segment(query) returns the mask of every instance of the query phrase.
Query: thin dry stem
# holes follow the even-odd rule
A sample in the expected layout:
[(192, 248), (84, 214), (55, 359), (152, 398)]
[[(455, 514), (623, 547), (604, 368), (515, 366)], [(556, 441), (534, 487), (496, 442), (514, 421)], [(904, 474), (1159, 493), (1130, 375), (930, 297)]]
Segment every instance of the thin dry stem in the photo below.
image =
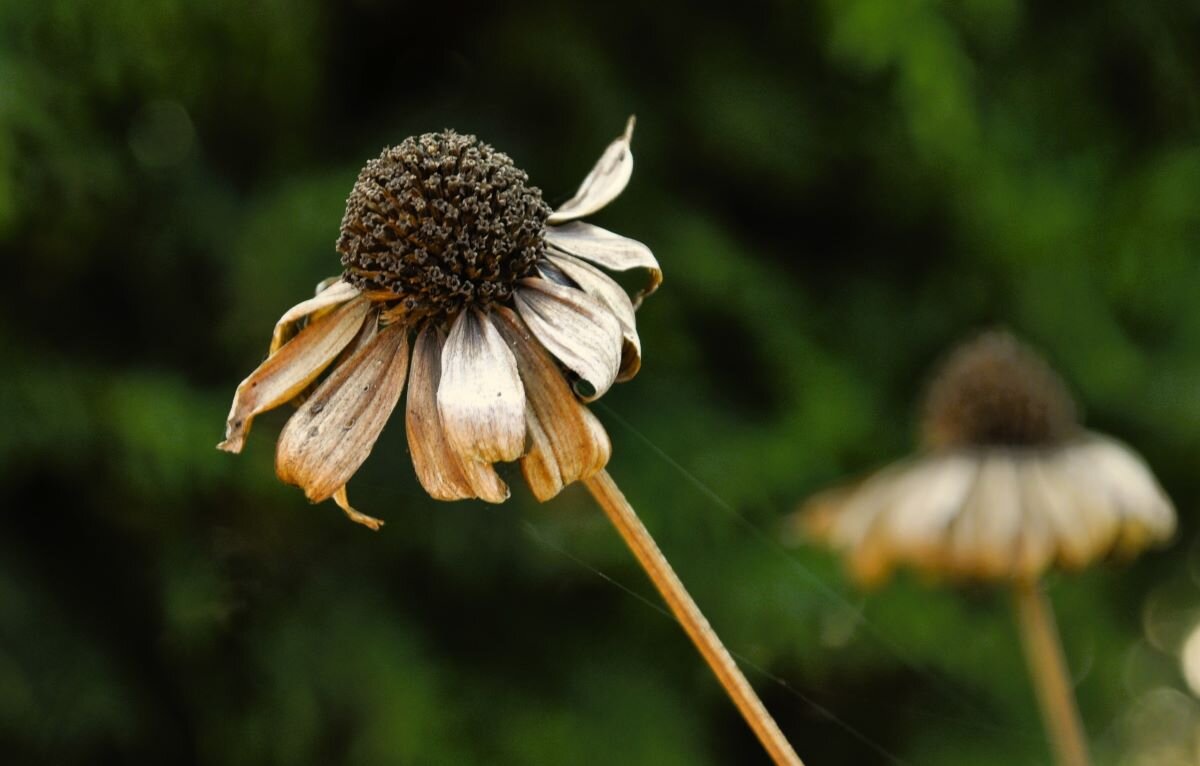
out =
[(641, 521), (616, 484), (606, 471), (602, 470), (583, 482), (617, 529), (670, 608), (774, 762), (779, 766), (804, 766), (708, 622), (699, 609)]
[(1022, 582), (1015, 585), (1015, 603), (1022, 641), (1048, 735), (1055, 750), (1058, 763), (1062, 766), (1090, 766), (1090, 760), (1086, 740), (1076, 703), (1074, 691), (1051, 606), (1037, 582)]

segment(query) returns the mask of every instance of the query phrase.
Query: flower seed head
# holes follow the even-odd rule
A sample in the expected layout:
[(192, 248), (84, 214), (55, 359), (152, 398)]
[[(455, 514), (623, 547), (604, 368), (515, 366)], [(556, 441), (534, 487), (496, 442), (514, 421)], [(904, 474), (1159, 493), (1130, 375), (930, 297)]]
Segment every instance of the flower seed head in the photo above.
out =
[(515, 167), (510, 158), (474, 137), (449, 130), (410, 138), (386, 150), (363, 168), (350, 194), (337, 245), (345, 271), (344, 279), (365, 291), (384, 291), (397, 295), (409, 312), (430, 315), (450, 315), (466, 305), (484, 305), (509, 298), (516, 281), (531, 274), (544, 249), (543, 230), (550, 211), (537, 187), (529, 186), (527, 174)]
[(1061, 443), (1078, 430), (1076, 408), (1064, 383), (1042, 358), (1007, 332), (994, 331), (986, 333), (956, 349), (942, 365), (932, 382), (925, 402), (922, 435), (927, 446), (934, 448), (974, 446), (1045, 446)]

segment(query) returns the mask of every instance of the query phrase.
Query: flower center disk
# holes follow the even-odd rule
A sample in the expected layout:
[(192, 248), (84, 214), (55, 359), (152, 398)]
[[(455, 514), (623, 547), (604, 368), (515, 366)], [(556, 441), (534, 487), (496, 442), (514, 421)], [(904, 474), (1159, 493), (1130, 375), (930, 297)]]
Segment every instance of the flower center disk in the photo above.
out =
[(1023, 447), (1049, 446), (1066, 440), (1079, 428), (1075, 405), (1063, 381), (1040, 356), (1007, 333), (997, 331), (987, 333), (961, 346), (949, 356), (931, 383), (925, 405), (922, 428), (924, 441), (929, 447), (996, 446)]
[(390, 294), (415, 315), (451, 315), (466, 306), (508, 300), (517, 280), (530, 275), (544, 251), (543, 231), (550, 211), (537, 187), (528, 185), (528, 176), (507, 156), (472, 136), (445, 131), (409, 138), (365, 164), (350, 194), (337, 245), (345, 271), (343, 278), (364, 291)]

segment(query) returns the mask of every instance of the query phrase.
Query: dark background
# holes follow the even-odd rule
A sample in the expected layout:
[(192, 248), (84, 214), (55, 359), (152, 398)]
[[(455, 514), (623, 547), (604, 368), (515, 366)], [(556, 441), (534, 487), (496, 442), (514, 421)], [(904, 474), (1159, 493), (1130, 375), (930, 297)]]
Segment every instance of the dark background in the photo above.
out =
[(1181, 509), (1175, 544), (1128, 565), (1049, 579), (1098, 764), (1194, 764), (1200, 709), (1185, 682), (1179, 652), (1200, 615), (1200, 569), (1192, 511), (1200, 494), (1200, 12), (1195, 3), (866, 0), (727, 5), (718, 15), (673, 3), (415, 4), (321, 0), (14, 0), (0, 5), (0, 235), (4, 256), (0, 352), (0, 759), (6, 763), (387, 764), (752, 764), (766, 760), (677, 626), (636, 597), (659, 601), (607, 522), (578, 486), (539, 506), (517, 479), (509, 504), (435, 503), (415, 483), (402, 430), (393, 424), (352, 486), (357, 506), (389, 523), (374, 535), (274, 480), (271, 449), (285, 412), (263, 417), (240, 458), (215, 451), (234, 386), (262, 359), (274, 319), (339, 267), (333, 247), (345, 197), (362, 162), (408, 135), (448, 127), (474, 133), (513, 156), (554, 203), (567, 198), (629, 113), (637, 113), (636, 170), (628, 191), (595, 222), (649, 243), (665, 268), (666, 284), (639, 312), (645, 368), (596, 407), (616, 446), (611, 469), (808, 764), (1027, 764), (1049, 759), (1003, 589), (929, 587), (908, 576), (870, 595), (853, 589), (828, 553), (781, 543), (784, 516), (814, 490), (907, 453), (926, 367), (949, 345), (982, 326), (1007, 325), (1042, 349), (1072, 383), (1090, 422), (1144, 453)]

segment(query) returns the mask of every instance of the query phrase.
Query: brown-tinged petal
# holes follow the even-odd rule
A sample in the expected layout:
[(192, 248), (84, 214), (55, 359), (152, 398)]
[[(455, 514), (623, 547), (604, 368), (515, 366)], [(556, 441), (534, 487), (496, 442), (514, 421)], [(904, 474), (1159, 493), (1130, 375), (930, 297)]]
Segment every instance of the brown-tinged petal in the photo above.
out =
[(616, 234), (596, 226), (581, 222), (574, 222), (563, 225), (547, 227), (545, 234), (546, 241), (551, 247), (612, 271), (623, 271), (639, 268), (649, 271), (649, 283), (633, 299), (633, 306), (639, 306), (644, 298), (656, 291), (662, 281), (662, 271), (656, 259), (648, 247), (642, 243)]
[[(335, 367), (350, 359), (375, 337), (379, 329), (380, 309), (372, 308), (363, 322), (361, 328), (354, 338), (338, 355), (331, 366)], [(317, 381), (312, 381), (304, 389), (289, 401), (296, 408), (300, 407), (316, 387)], [(314, 314), (309, 323), (320, 322), (319, 314)]]
[(406, 429), (415, 472), (421, 484), (432, 497), (439, 500), (454, 500), (477, 497), (489, 502), (500, 503), (509, 497), (509, 489), (490, 465), (476, 461), (464, 463), (450, 446), (443, 429), (437, 403), (437, 393), (441, 377), (444, 336), (432, 326), (426, 326), (418, 335), (414, 348), (407, 400)]
[(585, 420), (588, 424), (594, 448), (594, 457), (590, 472), (584, 474), (579, 478), (586, 478), (605, 468), (611, 456), (612, 450), (611, 440), (600, 420), (585, 406), (582, 411)]
[(603, 395), (613, 383), (620, 367), (623, 338), (620, 325), (615, 316), (599, 301), (580, 290), (559, 285), (544, 279), (530, 278), (521, 281), (513, 297), (521, 317), (533, 334), (555, 357), (587, 383), (591, 391), (579, 391), (586, 400), (591, 401)]
[(632, 116), (627, 121), (625, 132), (607, 147), (574, 196), (558, 208), (546, 221), (552, 226), (587, 216), (601, 209), (621, 193), (630, 179), (633, 168), (633, 158), (630, 146), (635, 120)]
[(522, 473), (535, 497), (542, 503), (556, 496), (568, 482), (563, 479), (554, 450), (554, 443), (543, 429), (539, 420), (531, 412), (526, 419), (529, 439), (529, 447), (526, 454), (520, 461)]
[(641, 350), (640, 341), (636, 328), (635, 311), (631, 300), (622, 287), (601, 271), (577, 258), (566, 254), (550, 251), (546, 259), (585, 292), (601, 301), (611, 310), (621, 326), (624, 341), (620, 368), (616, 380), (622, 382), (633, 378), (641, 367)]
[(347, 494), (346, 486), (344, 485), (333, 493), (332, 498), (335, 502), (344, 512), (350, 520), (376, 531), (380, 530), (384, 525), (384, 521), (362, 513), (358, 511), (350, 505)]
[(522, 470), (536, 497), (542, 501), (552, 498), (566, 485), (593, 474), (605, 465), (611, 448), (606, 435), (584, 406), (579, 403), (567, 384), (558, 366), (515, 313), (504, 307), (497, 307), (493, 313), (495, 324), (513, 352), (525, 391), (527, 404), (526, 413), (530, 439), (528, 451), (521, 461)]
[(275, 326), (268, 355), (274, 355), (292, 335), (295, 325), (301, 320), (351, 300), (359, 296), (359, 290), (347, 282), (336, 280), (322, 289), (320, 285), (316, 296), (292, 307), (279, 319)]
[(359, 298), (350, 300), (323, 321), (307, 326), (294, 338), (266, 360), (238, 386), (227, 422), (226, 438), (217, 448), (230, 452), (240, 452), (255, 416), (283, 404), (304, 390), (357, 335), (370, 308), (368, 301)]
[(311, 501), (318, 502), (328, 498), (346, 483), (366, 459), (396, 404), (403, 389), (408, 365), (408, 328), (400, 323), (381, 330), (358, 354), (335, 369), (287, 423), (278, 441), (276, 457), (276, 471), (281, 480), (302, 487)]
[(518, 459), (524, 451), (526, 398), (513, 354), (489, 318), (477, 309), (462, 310), (451, 327), (441, 358), (441, 377), (437, 392), (437, 404), (446, 438), (452, 449), (466, 461), (473, 460), (489, 463)]

